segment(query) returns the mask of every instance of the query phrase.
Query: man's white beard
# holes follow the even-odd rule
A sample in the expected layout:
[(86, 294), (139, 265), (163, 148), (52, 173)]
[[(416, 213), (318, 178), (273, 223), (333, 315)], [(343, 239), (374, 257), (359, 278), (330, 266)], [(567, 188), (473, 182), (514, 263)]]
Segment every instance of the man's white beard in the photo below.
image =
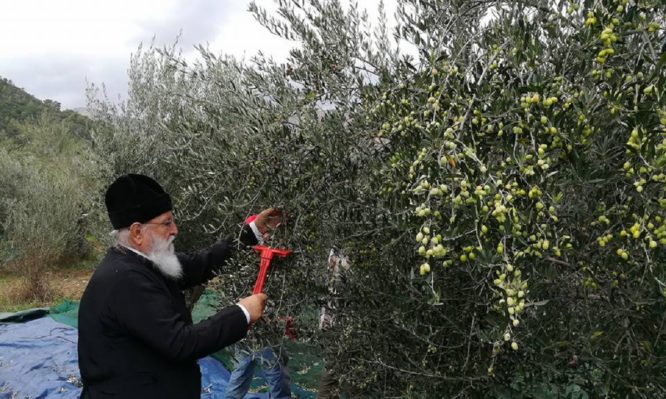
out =
[(153, 247), (149, 254), (147, 254), (147, 258), (151, 260), (162, 273), (166, 276), (173, 279), (179, 279), (182, 275), (182, 267), (175, 253), (173, 242), (176, 237), (172, 236), (165, 240), (154, 235)]

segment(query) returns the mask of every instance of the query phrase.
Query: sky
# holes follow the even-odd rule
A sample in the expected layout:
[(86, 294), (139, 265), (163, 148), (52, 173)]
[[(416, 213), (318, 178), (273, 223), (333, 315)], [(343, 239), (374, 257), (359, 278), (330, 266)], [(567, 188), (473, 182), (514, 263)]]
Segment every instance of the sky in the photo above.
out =
[[(180, 33), (179, 43), (185, 56), (192, 56), (196, 53), (193, 46), (198, 44), (207, 45), (212, 52), (248, 59), (260, 50), (280, 61), (285, 60), (289, 50), (294, 44), (271, 34), (257, 22), (247, 10), (250, 0), (4, 0), (0, 0), (0, 75), (40, 99), (51, 99), (60, 102), (63, 109), (72, 109), (86, 106), (85, 89), (88, 83), (104, 84), (110, 99), (122, 99), (126, 92), (130, 56), (141, 43), (148, 46), (154, 39), (157, 47), (172, 44)], [(371, 20), (376, 14), (377, 0), (364, 0), (361, 4), (368, 9)], [(269, 10), (275, 10), (274, 0), (257, 0), (258, 5)], [(395, 0), (385, 0), (388, 9)]]

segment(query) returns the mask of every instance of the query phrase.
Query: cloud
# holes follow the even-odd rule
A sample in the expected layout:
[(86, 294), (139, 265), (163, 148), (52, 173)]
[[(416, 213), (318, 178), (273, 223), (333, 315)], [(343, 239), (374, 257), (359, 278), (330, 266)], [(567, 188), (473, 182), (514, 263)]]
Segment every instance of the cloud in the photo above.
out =
[[(232, 0), (211, 1), (207, 0), (178, 0), (172, 5), (165, 17), (158, 20), (145, 20), (141, 22), (142, 30), (132, 38), (134, 42), (148, 44), (154, 40), (156, 47), (168, 46), (172, 45), (178, 36), (178, 44), (187, 58), (195, 55), (194, 45), (202, 45), (215, 53), (232, 55), (239, 59), (243, 58), (247, 59), (261, 50), (271, 53), (279, 60), (284, 60), (293, 44), (272, 34), (259, 24), (248, 11), (249, 0), (242, 1)], [(273, 0), (258, 0), (259, 5), (270, 9), (274, 8)]]
[(150, 43), (154, 36), (157, 46), (173, 44), (176, 37), (180, 35), (179, 44), (186, 51), (190, 51), (194, 45), (207, 43), (216, 37), (221, 28), (230, 20), (241, 14), (246, 6), (243, 2), (229, 0), (213, 1), (207, 0), (177, 0), (170, 8), (165, 17), (158, 20), (144, 19), (138, 22), (142, 29), (130, 39), (135, 43)]
[[(252, 14), (247, 11), (249, 1), (245, 2), (238, 2), (234, 7), (232, 17), (225, 18), (216, 37), (210, 44), (211, 50), (230, 55), (240, 59), (248, 60), (260, 51), (279, 61), (286, 60), (289, 50), (296, 44), (272, 34), (256, 20)], [(270, 12), (276, 8), (272, 0), (256, 1), (260, 7), (265, 8)]]
[(85, 92), (87, 81), (93, 83), (104, 83), (110, 98), (114, 99), (126, 93), (127, 85), (127, 68), (128, 58), (110, 57), (91, 57), (83, 55), (74, 56), (62, 54), (44, 54), (39, 55), (20, 57), (9, 60), (3, 60), (0, 75), (9, 79), (17, 86), (40, 99), (51, 99), (60, 102), (63, 109), (82, 107), (86, 106)]

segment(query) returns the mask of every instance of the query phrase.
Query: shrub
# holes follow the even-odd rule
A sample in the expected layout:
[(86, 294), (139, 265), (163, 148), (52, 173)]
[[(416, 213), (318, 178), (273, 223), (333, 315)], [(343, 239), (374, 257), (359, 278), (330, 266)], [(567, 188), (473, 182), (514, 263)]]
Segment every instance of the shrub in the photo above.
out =
[(0, 148), (0, 254), (3, 264), (26, 277), (26, 295), (32, 295), (41, 300), (47, 300), (53, 295), (44, 274), (48, 268), (80, 260), (92, 254), (92, 233), (98, 228), (89, 218), (98, 190), (94, 181), (96, 166), (87, 150), (86, 144), (71, 136), (65, 124), (46, 117), (37, 123), (21, 125), (20, 134)]

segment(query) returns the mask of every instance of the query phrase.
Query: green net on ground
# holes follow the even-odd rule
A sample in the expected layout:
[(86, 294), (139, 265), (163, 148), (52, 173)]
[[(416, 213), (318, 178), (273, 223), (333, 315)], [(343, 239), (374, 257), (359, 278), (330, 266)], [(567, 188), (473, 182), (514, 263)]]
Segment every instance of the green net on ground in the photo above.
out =
[(78, 329), (78, 315), (79, 303), (74, 301), (69, 300), (65, 300), (58, 304), (51, 307), (49, 314), (55, 321), (71, 326)]

